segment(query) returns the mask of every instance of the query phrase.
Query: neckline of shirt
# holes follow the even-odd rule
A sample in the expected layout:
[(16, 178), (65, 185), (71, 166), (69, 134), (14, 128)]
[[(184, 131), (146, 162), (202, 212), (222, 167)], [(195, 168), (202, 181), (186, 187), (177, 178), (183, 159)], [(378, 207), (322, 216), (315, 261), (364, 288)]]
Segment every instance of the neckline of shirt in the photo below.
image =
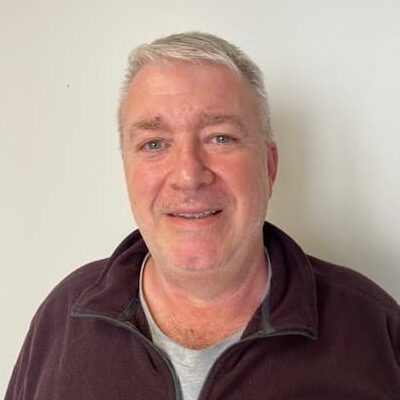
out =
[[(197, 357), (201, 354), (206, 356), (207, 353), (214, 353), (218, 347), (225, 347), (229, 344), (238, 341), (243, 333), (246, 327), (245, 325), (228, 337), (217, 343), (208, 347), (198, 350), (187, 348), (178, 343), (164, 333), (159, 327), (152, 315), (144, 295), (143, 286), (144, 272), (145, 266), (151, 254), (148, 251), (143, 260), (140, 268), (139, 285), (139, 297), (144, 313), (149, 325), (150, 331), (153, 337), (159, 337), (163, 344), (168, 343), (168, 346), (175, 352), (183, 353), (187, 356), (192, 355), (193, 357)], [(272, 276), (272, 272), (271, 263), (268, 250), (266, 246), (264, 246), (264, 250), (266, 261), (266, 267), (268, 272), (267, 277), (267, 282), (261, 303), (264, 302), (269, 294)]]

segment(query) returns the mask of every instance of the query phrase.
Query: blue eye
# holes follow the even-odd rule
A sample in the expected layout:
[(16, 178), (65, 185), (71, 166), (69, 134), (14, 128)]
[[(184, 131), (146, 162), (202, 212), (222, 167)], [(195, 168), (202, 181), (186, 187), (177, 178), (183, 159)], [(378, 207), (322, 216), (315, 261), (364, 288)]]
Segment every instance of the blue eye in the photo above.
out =
[(165, 146), (164, 142), (160, 139), (153, 139), (148, 141), (142, 145), (141, 149), (145, 151), (155, 151), (162, 150)]
[(224, 134), (220, 134), (213, 137), (213, 142), (217, 143), (218, 144), (228, 144), (236, 141), (236, 139), (229, 135)]

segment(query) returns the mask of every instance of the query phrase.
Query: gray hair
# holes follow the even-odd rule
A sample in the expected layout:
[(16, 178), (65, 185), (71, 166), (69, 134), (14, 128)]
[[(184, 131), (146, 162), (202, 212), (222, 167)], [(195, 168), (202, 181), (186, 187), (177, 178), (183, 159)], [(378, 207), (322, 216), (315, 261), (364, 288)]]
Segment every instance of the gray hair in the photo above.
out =
[(119, 129), (122, 144), (122, 109), (127, 96), (130, 84), (139, 70), (147, 64), (169, 60), (178, 60), (196, 62), (208, 62), (223, 65), (246, 79), (253, 87), (260, 100), (260, 119), (262, 124), (263, 132), (267, 141), (272, 140), (272, 133), (267, 95), (264, 83), (262, 71), (242, 50), (225, 40), (211, 34), (199, 32), (184, 32), (186, 33), (173, 34), (156, 40), (148, 44), (143, 44), (134, 49), (129, 56), (127, 69), (121, 89), (121, 93), (118, 117), (119, 119)]

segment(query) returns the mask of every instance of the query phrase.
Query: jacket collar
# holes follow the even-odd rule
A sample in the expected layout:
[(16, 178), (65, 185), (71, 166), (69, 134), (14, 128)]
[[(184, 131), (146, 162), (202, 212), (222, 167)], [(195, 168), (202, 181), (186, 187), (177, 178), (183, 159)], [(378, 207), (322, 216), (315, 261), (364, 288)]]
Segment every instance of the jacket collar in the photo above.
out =
[[(307, 256), (293, 240), (279, 229), (269, 223), (265, 223), (263, 231), (265, 244), (268, 249), (271, 262), (272, 277), (269, 295), (251, 319), (243, 335), (248, 336), (257, 332), (272, 334), (282, 332), (301, 332), (315, 339), (318, 333), (317, 304), (314, 272)], [(82, 314), (103, 316), (132, 324), (144, 334), (149, 337), (148, 325), (139, 303), (139, 283), (140, 267), (148, 250), (138, 230), (136, 230), (121, 243), (107, 262), (98, 279), (84, 291), (73, 306), (72, 315)]]
[(269, 295), (254, 315), (245, 331), (244, 336), (250, 335), (260, 330), (268, 334), (298, 333), (316, 339), (318, 335), (318, 322), (317, 301), (314, 272), (308, 257), (297, 244), (281, 230), (269, 223), (265, 223), (263, 231), (264, 243), (268, 250), (271, 262), (272, 277)]

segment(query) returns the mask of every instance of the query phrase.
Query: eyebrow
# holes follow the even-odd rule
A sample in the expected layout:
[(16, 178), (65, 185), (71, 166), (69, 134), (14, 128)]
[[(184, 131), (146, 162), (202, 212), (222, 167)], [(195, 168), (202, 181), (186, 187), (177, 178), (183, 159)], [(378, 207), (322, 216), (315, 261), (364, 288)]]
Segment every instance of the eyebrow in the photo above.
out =
[(160, 116), (156, 116), (148, 119), (145, 119), (137, 121), (131, 124), (128, 131), (129, 135), (130, 140), (131, 139), (137, 134), (141, 131), (160, 131), (168, 129), (166, 125)]
[(226, 123), (227, 123), (231, 124), (235, 126), (245, 133), (247, 133), (245, 126), (242, 121), (238, 116), (227, 114), (216, 114), (202, 113), (201, 118), (201, 125), (204, 127)]
[[(234, 125), (244, 133), (247, 134), (247, 131), (242, 121), (238, 116), (227, 114), (219, 114), (201, 113), (200, 118), (200, 126), (205, 127), (227, 123)], [(131, 139), (135, 137), (139, 132), (144, 131), (164, 131), (168, 130), (167, 124), (163, 120), (160, 116), (150, 118), (141, 120), (132, 123), (128, 131), (129, 137)]]

